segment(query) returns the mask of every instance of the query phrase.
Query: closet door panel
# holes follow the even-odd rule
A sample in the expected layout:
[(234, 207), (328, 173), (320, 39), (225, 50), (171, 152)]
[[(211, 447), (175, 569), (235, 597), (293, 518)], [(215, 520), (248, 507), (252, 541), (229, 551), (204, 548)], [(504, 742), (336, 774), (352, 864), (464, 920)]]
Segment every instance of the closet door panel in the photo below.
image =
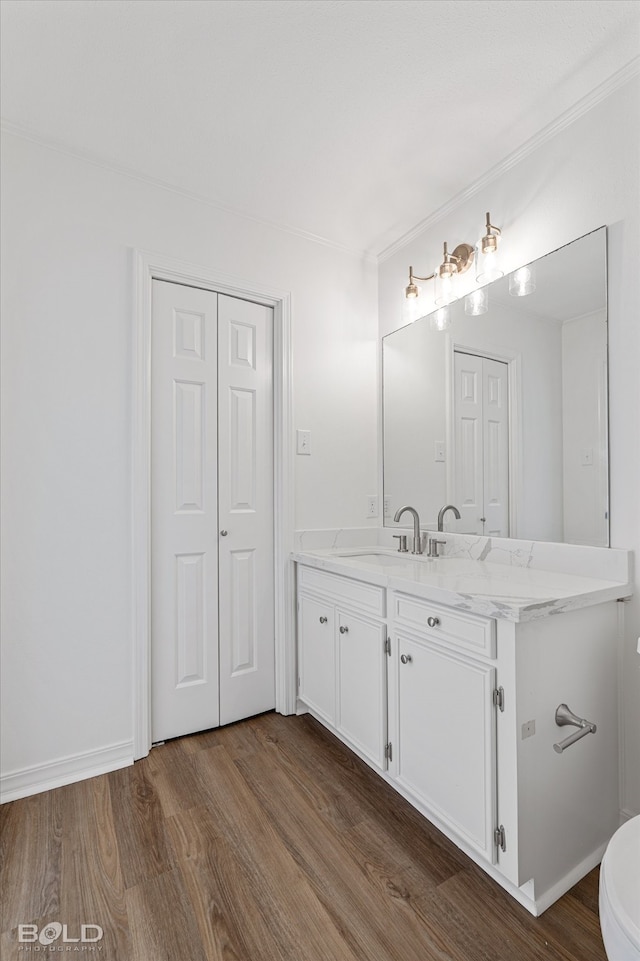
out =
[(152, 741), (158, 741), (219, 725), (218, 693), (218, 608), (217, 453), (217, 294), (161, 281), (153, 281), (151, 406), (152, 410), (151, 463), (151, 671)]
[(275, 708), (273, 525), (273, 459), (272, 308), (218, 294), (219, 382), (218, 408), (219, 430), (219, 529), (227, 533), (219, 537), (220, 594), (220, 724)]

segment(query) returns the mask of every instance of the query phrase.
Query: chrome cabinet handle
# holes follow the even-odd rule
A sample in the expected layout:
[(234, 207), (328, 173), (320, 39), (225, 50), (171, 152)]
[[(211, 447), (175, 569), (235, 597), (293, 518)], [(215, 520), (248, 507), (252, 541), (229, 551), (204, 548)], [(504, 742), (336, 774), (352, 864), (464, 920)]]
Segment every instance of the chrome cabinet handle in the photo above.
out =
[(322, 625), (323, 624), (327, 623), (327, 619), (328, 620), (326, 616), (320, 616), (319, 621)]
[(340, 626), (339, 630), (341, 634), (345, 634), (349, 632), (348, 626)]
[(220, 535), (223, 537), (225, 537), (228, 535), (228, 531), (224, 529), (220, 531)]
[(431, 616), (427, 618), (427, 623), (429, 627), (435, 627), (439, 625), (441, 620), (437, 617)]
[(406, 664), (411, 662), (412, 660), (412, 655), (402, 654), (400, 658), (402, 664)]

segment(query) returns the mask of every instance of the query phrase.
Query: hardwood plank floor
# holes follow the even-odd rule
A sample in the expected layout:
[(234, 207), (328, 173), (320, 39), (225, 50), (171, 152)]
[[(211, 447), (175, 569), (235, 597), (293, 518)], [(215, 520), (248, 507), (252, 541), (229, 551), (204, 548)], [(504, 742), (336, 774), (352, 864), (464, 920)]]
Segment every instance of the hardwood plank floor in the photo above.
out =
[[(67, 924), (67, 937), (79, 937), (82, 923), (101, 925), (105, 935), (81, 955), (112, 961), (449, 961), (606, 961), (599, 928), (597, 868), (536, 920), (339, 742), (311, 718), (267, 714), (228, 727), (169, 742), (129, 768), (4, 805), (0, 810), (2, 870), (1, 954), (3, 961), (22, 961), (31, 945), (18, 942), (18, 924)], [(55, 948), (80, 948), (80, 943), (62, 944), (64, 933), (54, 942)]]

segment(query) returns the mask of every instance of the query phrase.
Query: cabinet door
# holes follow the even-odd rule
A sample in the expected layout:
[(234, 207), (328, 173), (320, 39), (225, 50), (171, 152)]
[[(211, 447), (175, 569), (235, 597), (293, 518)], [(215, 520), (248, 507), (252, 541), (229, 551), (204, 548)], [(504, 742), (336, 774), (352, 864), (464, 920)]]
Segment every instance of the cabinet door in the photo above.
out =
[(419, 639), (401, 631), (394, 639), (393, 650), (397, 659), (398, 744), (394, 746), (397, 762), (397, 777), (401, 785), (489, 861), (496, 861), (492, 834), (496, 826), (495, 713), (493, 694), (495, 683), (495, 668), (433, 644), (426, 636)]
[(337, 633), (338, 693), (336, 728), (347, 740), (381, 770), (386, 767), (385, 751), (387, 722), (386, 699), (387, 688), (386, 679), (385, 627), (345, 609), (337, 609), (336, 614)]
[(335, 724), (336, 683), (335, 678), (335, 636), (334, 629), (335, 619), (334, 608), (330, 603), (301, 594), (299, 595), (298, 616), (299, 697), (309, 707), (322, 718), (331, 724)]

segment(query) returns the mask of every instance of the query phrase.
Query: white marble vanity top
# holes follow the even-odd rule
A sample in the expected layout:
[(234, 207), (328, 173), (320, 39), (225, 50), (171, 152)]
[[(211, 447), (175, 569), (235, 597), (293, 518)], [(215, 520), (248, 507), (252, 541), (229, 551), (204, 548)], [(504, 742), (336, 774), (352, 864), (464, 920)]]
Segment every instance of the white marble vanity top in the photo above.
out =
[(383, 547), (370, 545), (360, 547), (307, 550), (298, 550), (291, 555), (296, 562), (475, 613), (515, 621), (526, 621), (629, 596), (632, 592), (631, 583), (630, 558), (623, 580), (610, 580), (595, 576), (513, 565), (450, 555), (435, 559), (403, 553)]

